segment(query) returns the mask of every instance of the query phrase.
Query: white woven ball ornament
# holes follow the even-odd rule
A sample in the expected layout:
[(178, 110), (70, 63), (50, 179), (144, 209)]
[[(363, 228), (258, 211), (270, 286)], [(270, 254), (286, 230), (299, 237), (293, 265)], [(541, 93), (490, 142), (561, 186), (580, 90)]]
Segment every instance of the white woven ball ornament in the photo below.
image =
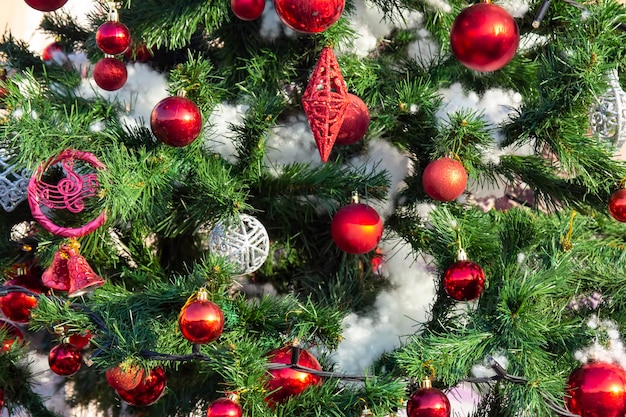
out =
[(617, 71), (613, 70), (609, 74), (608, 78), (610, 87), (598, 100), (596, 104), (591, 107), (589, 116), (591, 131), (601, 139), (613, 144), (615, 148), (620, 149), (626, 140), (626, 93), (621, 88)]
[(260, 268), (268, 257), (270, 243), (268, 234), (261, 222), (254, 217), (246, 214), (241, 214), (238, 220), (231, 221), (230, 223), (221, 222), (217, 223), (210, 233), (209, 238), (209, 250), (213, 253), (219, 256), (224, 256), (228, 258), (229, 262), (239, 267), (237, 273), (241, 275), (252, 273)]
[(14, 165), (8, 163), (8, 157), (2, 152), (0, 155), (0, 204), (6, 212), (12, 212), (17, 206), (27, 198), (27, 188), (32, 172), (25, 168), (21, 170)]

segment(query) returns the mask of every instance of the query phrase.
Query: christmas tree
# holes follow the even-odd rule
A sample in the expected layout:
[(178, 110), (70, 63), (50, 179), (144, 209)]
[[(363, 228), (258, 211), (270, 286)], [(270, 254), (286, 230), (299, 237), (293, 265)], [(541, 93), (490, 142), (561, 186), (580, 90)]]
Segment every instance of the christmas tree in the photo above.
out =
[[(0, 397), (6, 414), (45, 417), (85, 411), (91, 416), (393, 416), (623, 416), (626, 411), (626, 356), (620, 332), (626, 320), (625, 268), (626, 167), (619, 154), (626, 135), (626, 95), (619, 86), (626, 53), (626, 7), (612, 0), (470, 3), (461, 1), (351, 0), (101, 1), (79, 20), (66, 0), (25, 0), (41, 17), (41, 31), (56, 40), (39, 51), (7, 30), (0, 43), (4, 71), (2, 79), (0, 254), (4, 279), (0, 296), (2, 351), (0, 355)], [(43, 371), (35, 358), (47, 358)], [(69, 404), (55, 407), (55, 396)]]

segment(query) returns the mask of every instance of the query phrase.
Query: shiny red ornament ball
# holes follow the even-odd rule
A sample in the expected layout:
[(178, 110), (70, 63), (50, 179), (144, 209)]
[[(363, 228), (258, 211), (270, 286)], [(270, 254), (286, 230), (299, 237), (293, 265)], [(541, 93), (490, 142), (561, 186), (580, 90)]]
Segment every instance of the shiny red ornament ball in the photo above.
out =
[(3, 408), (5, 400), (4, 395), (4, 393), (1, 389), (0, 392), (0, 411)]
[(451, 406), (448, 398), (442, 391), (436, 388), (431, 387), (427, 388), (421, 388), (415, 391), (410, 397), (407, 403), (407, 417), (450, 417), (451, 413)]
[(456, 18), (451, 28), (450, 37), (452, 52), (461, 64), (473, 70), (484, 72), (495, 71), (503, 67), (515, 56), (519, 42), (519, 29), (514, 19), (506, 10), (499, 6), (491, 3), (477, 3), (463, 10)]
[(96, 44), (105, 54), (116, 55), (124, 53), (129, 47), (131, 43), (131, 36), (130, 31), (126, 25), (118, 21), (107, 21), (99, 26), (96, 32)]
[[(316, 374), (304, 372), (286, 367), (279, 369), (269, 369), (270, 377), (266, 384), (266, 389), (271, 393), (264, 398), (268, 404), (272, 406), (285, 401), (290, 397), (300, 394), (310, 387), (322, 383), (322, 377)], [(269, 362), (273, 364), (291, 364), (293, 347), (289, 346), (273, 350), (268, 355)], [(299, 349), (298, 365), (315, 370), (321, 371), (322, 369), (316, 358), (307, 351), (303, 349)]]
[(377, 246), (381, 239), (383, 231), (383, 223), (382, 219), (376, 210), (366, 204), (360, 203), (351, 203), (340, 208), (335, 214), (331, 222), (331, 235), (333, 240), (338, 247), (345, 252), (351, 254), (363, 254), (371, 251)]
[(293, 30), (303, 33), (309, 34), (322, 32), (338, 21), (341, 16), (345, 6), (345, 0), (274, 0), (274, 6), (277, 14), (280, 20)]
[(98, 86), (104, 90), (110, 91), (114, 91), (122, 88), (125, 84), (128, 76), (126, 66), (123, 62), (116, 58), (112, 57), (105, 57), (98, 61), (94, 67), (93, 72), (94, 80)]
[(599, 362), (590, 362), (574, 370), (567, 380), (566, 401), (569, 411), (584, 417), (623, 417), (626, 410), (626, 372), (620, 367), (611, 363)]
[(198, 107), (193, 101), (181, 96), (172, 96), (161, 100), (153, 109), (151, 115), (151, 129), (156, 138), (167, 145), (175, 147), (182, 147), (188, 145), (197, 139), (202, 129), (203, 122), (201, 113)]
[(348, 105), (345, 112), (343, 121), (335, 141), (335, 144), (342, 145), (349, 145), (357, 142), (364, 137), (369, 127), (370, 121), (369, 111), (366, 105), (361, 98), (348, 92)]
[(152, 58), (153, 54), (150, 48), (145, 44), (147, 43), (143, 42), (133, 43), (132, 46), (127, 49), (124, 54), (125, 59), (131, 61), (142, 62), (146, 62)]
[(187, 304), (182, 308), (178, 319), (179, 327), (184, 337), (194, 344), (202, 344), (211, 342), (217, 339), (222, 333), (224, 325), (224, 316), (220, 307), (216, 304), (199, 296), (197, 299)]
[(81, 333), (72, 334), (72, 335), (68, 337), (68, 343), (69, 343), (75, 346), (80, 350), (83, 350), (89, 347), (91, 338), (92, 338), (92, 334), (88, 330)]
[(447, 294), (453, 299), (459, 301), (470, 301), (478, 298), (484, 289), (485, 279), (484, 270), (477, 264), (471, 261), (465, 260), (459, 260), (447, 268), (444, 274), (443, 281), (444, 288)]
[(238, 402), (230, 398), (220, 398), (210, 403), (207, 410), (206, 417), (242, 417), (243, 412), (242, 408)]
[(122, 390), (126, 391), (134, 389), (141, 383), (144, 377), (145, 373), (143, 369), (135, 365), (119, 365), (109, 368), (105, 372), (105, 377), (109, 385), (116, 391)]
[[(11, 292), (4, 296), (0, 297), (0, 309), (6, 318), (17, 323), (28, 323), (30, 316), (30, 312), (37, 304), (37, 297), (24, 292)], [(5, 283), (5, 285), (16, 286), (22, 287), (34, 293), (38, 294), (47, 291), (41, 280), (41, 272), (37, 268), (38, 274), (29, 272), (23, 275), (19, 275)]]
[(428, 164), (425, 169), (422, 176), (422, 182), (425, 192), (433, 199), (439, 201), (452, 201), (459, 197), (465, 190), (467, 183), (467, 173), (462, 163), (452, 158), (445, 157), (433, 161)]
[(136, 387), (130, 390), (116, 390), (117, 393), (123, 401), (130, 405), (140, 407), (152, 405), (162, 396), (166, 387), (166, 379), (165, 370), (161, 367), (156, 367), (151, 370), (141, 381)]
[(42, 58), (44, 61), (48, 61), (52, 60), (55, 54), (58, 53), (64, 53), (64, 50), (62, 46), (59, 42), (52, 42), (46, 46), (42, 52)]
[(612, 217), (616, 220), (620, 222), (626, 222), (626, 188), (621, 188), (612, 194), (609, 200), (608, 207), (609, 212)]
[(24, 335), (21, 329), (9, 321), (8, 320), (0, 319), (0, 330), (5, 336), (4, 340), (1, 343), (0, 352), (4, 352), (8, 350), (12, 347), (14, 343), (19, 342), (24, 340)]
[(49, 366), (52, 372), (62, 376), (70, 376), (75, 374), (81, 368), (82, 362), (82, 355), (79, 349), (75, 346), (68, 343), (63, 343), (52, 348), (49, 353), (48, 360)]
[(246, 21), (250, 21), (258, 19), (262, 15), (265, 8), (265, 0), (231, 0), (231, 8), (234, 14), (240, 19)]
[(51, 12), (56, 10), (62, 7), (69, 0), (25, 0), (26, 4), (35, 9), (44, 12)]

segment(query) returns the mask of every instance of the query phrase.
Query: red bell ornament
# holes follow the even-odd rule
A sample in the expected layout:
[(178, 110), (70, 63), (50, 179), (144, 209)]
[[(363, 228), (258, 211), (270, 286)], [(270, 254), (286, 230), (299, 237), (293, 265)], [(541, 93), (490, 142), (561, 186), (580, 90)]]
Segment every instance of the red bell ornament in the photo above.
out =
[(590, 362), (574, 370), (568, 378), (566, 392), (566, 401), (569, 411), (584, 417), (623, 417), (626, 410), (626, 372), (620, 367), (614, 364), (603, 362)]
[(255, 20), (261, 17), (265, 8), (265, 0), (231, 0), (231, 8), (234, 14), (240, 19), (246, 21), (250, 21)]
[(464, 9), (456, 18), (451, 28), (450, 35), (450, 40), (452, 51), (461, 64), (473, 70), (484, 72), (496, 71), (504, 66), (515, 56), (519, 42), (519, 29), (514, 19), (506, 10), (499, 6), (491, 3), (478, 3)]
[(422, 386), (414, 392), (411, 395), (407, 403), (407, 417), (450, 417), (451, 413), (451, 406), (448, 398), (442, 391), (436, 388), (432, 387), (431, 381), (427, 379), (422, 382)]
[(93, 77), (96, 84), (105, 91), (114, 91), (118, 90), (124, 86), (127, 80), (128, 75), (126, 65), (120, 60), (114, 57), (107, 56), (107, 57), (100, 59), (93, 68)]
[(131, 43), (131, 36), (130, 31), (126, 25), (118, 21), (107, 21), (99, 26), (96, 32), (96, 43), (100, 50), (106, 54), (113, 55), (123, 54), (129, 47)]
[(485, 281), (485, 274), (483, 269), (477, 264), (468, 260), (465, 251), (460, 249), (457, 257), (457, 261), (446, 269), (443, 279), (444, 288), (447, 294), (453, 299), (459, 301), (470, 301), (478, 298), (484, 289)]
[(352, 202), (338, 210), (333, 217), (331, 224), (331, 235), (334, 242), (340, 249), (349, 254), (363, 254), (375, 249), (382, 237), (383, 229), (383, 223), (382, 219), (376, 210), (365, 204), (359, 203), (358, 194), (354, 193), (352, 197)]
[(0, 348), (0, 353), (8, 350), (12, 347), (15, 342), (20, 342), (24, 340), (24, 335), (21, 329), (11, 322), (7, 320), (0, 319), (0, 330), (5, 336), (1, 343)]
[(67, 3), (68, 0), (25, 0), (26, 4), (35, 9), (44, 12), (51, 12), (56, 10), (60, 8)]
[(161, 367), (156, 367), (143, 377), (138, 385), (134, 388), (130, 390), (116, 390), (117, 393), (123, 401), (132, 406), (141, 407), (152, 405), (163, 395), (166, 387), (166, 379), (165, 370)]
[(51, 371), (62, 376), (70, 376), (75, 374), (81, 368), (82, 362), (82, 355), (79, 349), (75, 346), (68, 343), (64, 343), (53, 347), (50, 351), (48, 357), (48, 361)]
[(609, 200), (608, 206), (608, 210), (611, 216), (616, 220), (620, 222), (626, 222), (626, 188), (621, 188), (612, 194)]
[(42, 280), (45, 285), (50, 288), (68, 292), (68, 297), (73, 297), (82, 295), (104, 284), (104, 280), (96, 274), (83, 256), (78, 253), (79, 243), (74, 240), (70, 243), (63, 243), (55, 254), (51, 265), (42, 273)]
[(208, 295), (205, 289), (201, 289), (194, 298), (192, 296), (181, 310), (178, 320), (179, 327), (184, 337), (194, 344), (202, 344), (211, 342), (217, 339), (222, 333), (224, 325), (224, 316), (220, 307), (208, 299)]
[(238, 401), (238, 396), (234, 394), (228, 397), (216, 399), (216, 400), (209, 404), (206, 415), (206, 417), (242, 417), (243, 411)]
[[(269, 369), (270, 378), (266, 384), (266, 388), (270, 393), (265, 399), (267, 403), (271, 406), (284, 402), (289, 398), (300, 394), (310, 387), (322, 383), (322, 377), (312, 373), (305, 372), (287, 367), (282, 368)], [(306, 350), (291, 346), (287, 346), (271, 351), (267, 356), (270, 364), (283, 364), (287, 365), (292, 363), (315, 370), (321, 371), (322, 369), (317, 359)]]
[(345, 7), (345, 0), (274, 0), (274, 7), (278, 16), (282, 22), (295, 31), (307, 34), (319, 33), (327, 29), (339, 20)]
[(150, 123), (152, 132), (159, 141), (167, 145), (175, 147), (183, 147), (188, 145), (197, 139), (202, 129), (203, 124), (202, 115), (199, 108), (193, 101), (181, 96), (172, 96), (164, 99), (155, 105), (151, 113)]
[(462, 163), (452, 158), (445, 157), (429, 162), (422, 175), (422, 182), (424, 190), (434, 200), (446, 202), (456, 200), (464, 191), (467, 184), (467, 173)]
[(143, 369), (133, 364), (120, 364), (110, 368), (105, 371), (105, 377), (109, 385), (116, 391), (122, 390), (127, 391), (135, 389), (143, 380), (145, 373)]
[(342, 145), (350, 145), (355, 143), (362, 139), (368, 130), (370, 122), (370, 115), (367, 106), (360, 97), (350, 93), (348, 93), (348, 106), (347, 106), (342, 124), (335, 141), (335, 144)]

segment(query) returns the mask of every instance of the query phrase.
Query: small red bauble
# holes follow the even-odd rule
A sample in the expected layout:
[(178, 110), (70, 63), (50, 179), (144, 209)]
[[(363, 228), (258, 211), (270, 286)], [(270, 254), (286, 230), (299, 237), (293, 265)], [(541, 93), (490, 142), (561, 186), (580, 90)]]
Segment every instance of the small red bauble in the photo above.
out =
[[(23, 292), (12, 292), (4, 296), (0, 297), (0, 309), (6, 318), (15, 322), (22, 323), (29, 322), (30, 312), (37, 304), (37, 297)], [(43, 284), (41, 280), (41, 271), (37, 268), (22, 275), (19, 275), (5, 283), (5, 285), (18, 286), (22, 287), (35, 293), (45, 292), (47, 289)]]
[(134, 389), (141, 383), (144, 377), (144, 370), (137, 366), (132, 364), (128, 365), (120, 365), (110, 368), (105, 371), (105, 377), (109, 385), (116, 391), (122, 390), (126, 391)]
[(348, 103), (342, 124), (335, 141), (335, 144), (344, 145), (354, 144), (363, 138), (369, 127), (370, 121), (369, 111), (366, 104), (356, 95), (348, 93)]
[(162, 396), (166, 386), (166, 378), (164, 369), (161, 367), (156, 367), (149, 372), (134, 389), (128, 390), (116, 390), (121, 399), (129, 405), (140, 407), (152, 405)]
[(459, 301), (469, 301), (478, 298), (484, 289), (485, 279), (485, 275), (483, 269), (477, 264), (466, 259), (464, 252), (460, 250), (459, 260), (447, 268), (444, 274), (443, 281), (444, 288), (447, 294), (453, 299)]
[(242, 417), (243, 411), (241, 407), (238, 402), (234, 399), (230, 398), (220, 398), (210, 403), (207, 410), (206, 417)]
[(94, 67), (93, 72), (94, 81), (101, 88), (108, 91), (114, 91), (122, 88), (125, 84), (128, 76), (126, 67), (124, 63), (118, 59), (113, 57), (105, 57), (98, 61)]
[(464, 9), (456, 18), (451, 28), (450, 37), (452, 52), (461, 64), (473, 70), (484, 72), (495, 71), (506, 65), (515, 55), (519, 41), (519, 29), (514, 19), (506, 10), (499, 6), (491, 3), (478, 3)]
[(81, 368), (82, 362), (82, 356), (80, 350), (75, 346), (68, 343), (63, 343), (52, 348), (49, 353), (48, 361), (51, 371), (62, 376), (70, 376), (76, 373)]
[(181, 147), (186, 146), (196, 140), (200, 133), (202, 128), (202, 115), (198, 107), (193, 101), (181, 96), (172, 96), (161, 100), (153, 109), (151, 115), (151, 129), (156, 138), (167, 145), (175, 147)]
[[(299, 371), (287, 367), (279, 369), (269, 369), (270, 377), (266, 384), (266, 389), (272, 392), (265, 399), (269, 405), (274, 405), (282, 402), (293, 396), (300, 394), (313, 385), (319, 385), (322, 381), (322, 377), (316, 374)], [(273, 364), (291, 364), (293, 347), (288, 346), (271, 351), (268, 355), (269, 362)], [(315, 370), (321, 371), (321, 366), (315, 357), (307, 351), (303, 349), (299, 349), (298, 365)]]
[(445, 157), (433, 161), (428, 164), (425, 169), (422, 176), (422, 182), (425, 192), (432, 198), (438, 201), (452, 201), (459, 197), (465, 189), (467, 184), (467, 173), (462, 163), (452, 158)]
[(274, 6), (277, 14), (280, 20), (293, 30), (303, 33), (309, 34), (322, 32), (338, 21), (345, 7), (345, 0), (274, 0)]
[(626, 222), (626, 188), (621, 188), (612, 194), (609, 200), (608, 207), (609, 212), (612, 217), (616, 220), (620, 222)]
[(222, 311), (218, 305), (208, 300), (206, 290), (199, 291), (196, 299), (188, 303), (182, 308), (178, 319), (179, 327), (184, 337), (195, 344), (209, 343), (217, 339), (222, 333), (224, 325), (224, 316)]
[(331, 222), (331, 236), (336, 245), (342, 250), (350, 254), (363, 254), (369, 252), (375, 248), (381, 240), (383, 229), (383, 222), (377, 211), (368, 205), (356, 202), (353, 199), (353, 202), (339, 209), (335, 214)]
[(20, 328), (15, 325), (9, 321), (0, 318), (0, 328), (2, 332), (6, 335), (5, 339), (1, 343), (0, 352), (4, 352), (10, 349), (13, 344), (17, 341), (24, 341), (24, 335)]
[(143, 42), (133, 43), (132, 47), (127, 49), (124, 54), (125, 59), (132, 61), (141, 62), (146, 62), (152, 58), (153, 54), (151, 50), (147, 47), (146, 43), (142, 41)]
[(428, 383), (423, 387), (415, 391), (410, 397), (407, 403), (407, 417), (449, 417), (451, 414), (451, 406), (448, 398), (441, 390), (431, 387)]
[(126, 25), (118, 21), (107, 21), (100, 25), (96, 32), (96, 45), (106, 54), (115, 55), (124, 53), (129, 48), (131, 41), (130, 31)]
[(591, 362), (576, 369), (568, 378), (566, 393), (566, 402), (570, 412), (585, 417), (623, 417), (626, 410), (626, 372), (620, 367), (611, 363), (599, 362)]
[(64, 50), (62, 46), (59, 42), (52, 42), (45, 47), (42, 53), (42, 58), (44, 61), (48, 61), (52, 60), (55, 54), (58, 53), (64, 53)]
[(258, 19), (263, 13), (265, 6), (265, 0), (231, 0), (231, 8), (234, 14), (241, 20), (250, 21)]
[(4, 393), (1, 389), (0, 391), (0, 409), (2, 409), (4, 405), (5, 400), (4, 397)]
[(80, 350), (84, 350), (90, 345), (90, 341), (92, 337), (92, 335), (88, 330), (81, 333), (72, 334), (72, 335), (68, 337), (68, 343), (69, 343), (75, 346)]
[(26, 4), (35, 9), (44, 12), (51, 12), (56, 10), (62, 7), (69, 0), (25, 0)]

